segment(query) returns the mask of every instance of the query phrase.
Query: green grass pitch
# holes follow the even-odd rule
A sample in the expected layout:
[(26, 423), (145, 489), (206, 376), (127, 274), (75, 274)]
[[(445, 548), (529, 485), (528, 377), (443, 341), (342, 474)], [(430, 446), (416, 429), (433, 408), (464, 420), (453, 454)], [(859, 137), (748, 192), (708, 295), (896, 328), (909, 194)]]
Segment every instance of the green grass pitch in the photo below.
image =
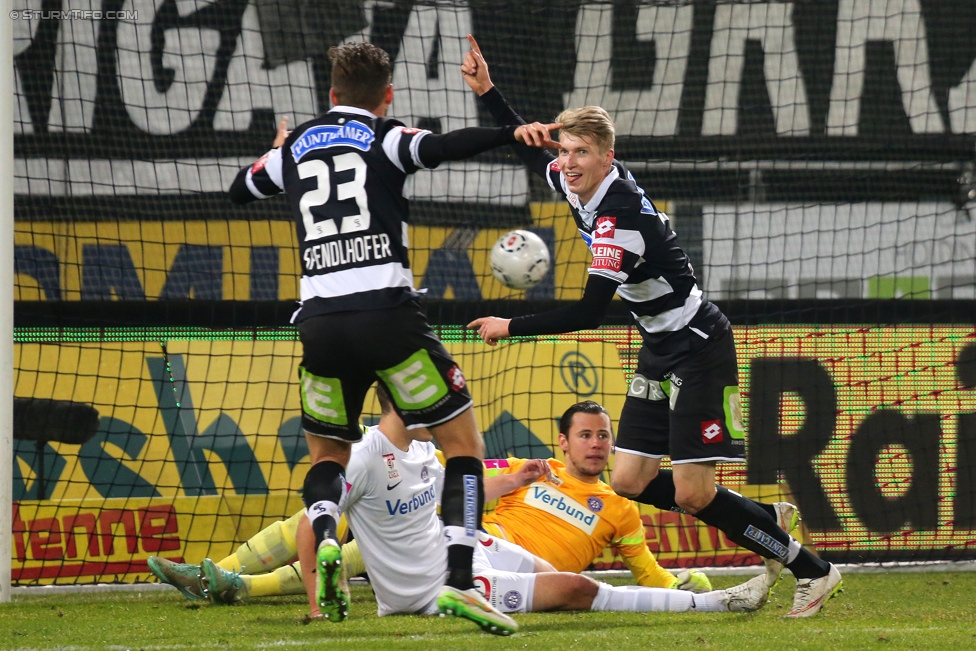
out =
[[(431, 617), (401, 616), (377, 619), (372, 595), (368, 586), (354, 586), (351, 617), (340, 625), (326, 622), (303, 623), (306, 606), (300, 597), (256, 599), (245, 605), (216, 607), (203, 602), (187, 602), (175, 590), (39, 595), (35, 593), (17, 594), (10, 604), (0, 604), (0, 649), (58, 649), (76, 651), (115, 649), (171, 650), (182, 649), (507, 649), (708, 649), (761, 651), (875, 649), (976, 649), (976, 572), (951, 573), (907, 573), (849, 574), (844, 579), (845, 591), (830, 601), (819, 616), (804, 620), (781, 619), (790, 607), (794, 580), (785, 575), (765, 608), (754, 614), (587, 613), (545, 613), (518, 615), (521, 631), (508, 639), (488, 636), (466, 621)], [(745, 578), (724, 576), (714, 578), (715, 587), (727, 587)]]

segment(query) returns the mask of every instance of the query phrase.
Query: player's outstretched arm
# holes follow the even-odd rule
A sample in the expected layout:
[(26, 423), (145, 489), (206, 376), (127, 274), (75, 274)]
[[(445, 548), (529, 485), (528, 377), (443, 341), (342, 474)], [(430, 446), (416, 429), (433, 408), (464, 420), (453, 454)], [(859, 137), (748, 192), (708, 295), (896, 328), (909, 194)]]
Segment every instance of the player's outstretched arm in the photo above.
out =
[[(525, 125), (525, 120), (515, 112), (491, 81), (487, 64), (473, 35), (469, 34), (468, 38), (471, 48), (465, 57), (461, 67), (462, 76), (471, 89), (477, 94), (496, 120), (499, 125)], [(529, 143), (538, 149), (531, 149), (515, 146), (515, 152), (531, 170), (541, 176), (545, 176), (550, 164), (556, 157), (546, 149), (558, 148), (558, 142), (552, 140), (550, 134), (537, 134)], [(550, 130), (562, 125), (549, 125)]]
[(549, 132), (559, 128), (559, 124), (544, 124), (535, 122), (530, 124), (510, 125), (500, 127), (468, 127), (442, 134), (427, 133), (420, 140), (417, 146), (418, 157), (425, 167), (430, 168), (435, 167), (442, 162), (468, 159), (485, 151), (505, 145), (525, 144), (529, 146), (520, 148), (534, 151), (555, 145)]
[(559, 334), (595, 328), (601, 324), (616, 290), (620, 283), (600, 275), (590, 274), (582, 298), (569, 306), (546, 312), (510, 319), (494, 317), (483, 317), (475, 320), (468, 324), (466, 328), (476, 330), (485, 343), (494, 346), (501, 339), (511, 336), (530, 336), (548, 334)]
[(281, 149), (290, 132), (287, 128), (288, 119), (286, 115), (279, 123), (272, 148), (253, 164), (245, 168), (241, 169), (228, 190), (228, 196), (233, 204), (244, 204), (276, 195), (283, 190), (281, 166)]

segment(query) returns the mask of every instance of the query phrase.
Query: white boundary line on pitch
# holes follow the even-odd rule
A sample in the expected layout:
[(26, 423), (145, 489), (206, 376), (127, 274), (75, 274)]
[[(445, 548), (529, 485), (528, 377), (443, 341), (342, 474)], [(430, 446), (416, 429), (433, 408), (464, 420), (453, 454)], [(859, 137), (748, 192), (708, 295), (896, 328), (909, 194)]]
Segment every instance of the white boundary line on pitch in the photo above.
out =
[[(849, 564), (836, 564), (837, 568), (844, 574), (892, 573), (919, 572), (963, 572), (976, 571), (976, 561), (927, 561), (925, 562), (896, 562)], [(743, 566), (690, 568), (666, 568), (674, 573), (683, 569), (697, 569), (709, 576), (754, 576), (764, 571), (764, 566), (760, 565)], [(629, 570), (609, 570), (605, 571), (589, 571), (583, 573), (595, 578), (604, 577), (625, 577), (630, 576)]]
[[(901, 562), (850, 564), (837, 564), (838, 569), (844, 574), (924, 572), (963, 572), (976, 571), (976, 561), (931, 561), (927, 562)], [(176, 589), (171, 585), (159, 583), (135, 583), (133, 584), (89, 584), (52, 586), (24, 586), (12, 588), (11, 593), (17, 596), (23, 595), (38, 596), (49, 594), (63, 594), (97, 592), (152, 592)], [(718, 567), (697, 568), (708, 576), (751, 576), (759, 574), (764, 566), (754, 565), (752, 566)], [(584, 573), (595, 578), (625, 578), (632, 575), (628, 570), (585, 571)], [(364, 580), (353, 578), (350, 583), (366, 582)]]

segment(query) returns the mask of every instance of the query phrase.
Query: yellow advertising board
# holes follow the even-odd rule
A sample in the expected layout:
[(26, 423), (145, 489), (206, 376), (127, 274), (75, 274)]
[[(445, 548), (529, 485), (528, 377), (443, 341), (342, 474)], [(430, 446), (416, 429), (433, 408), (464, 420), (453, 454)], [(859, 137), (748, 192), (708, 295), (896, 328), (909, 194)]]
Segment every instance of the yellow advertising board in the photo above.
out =
[(976, 527), (976, 334), (973, 326), (756, 326), (736, 330), (741, 386), (748, 396), (749, 438), (749, 481), (760, 483), (778, 478), (790, 486), (814, 542), (824, 555), (851, 560), (904, 560), (911, 557), (972, 558)]
[[(297, 300), (301, 267), (293, 221), (195, 221), (59, 222), (16, 221), (14, 238), (16, 263), (15, 300), (121, 300), (203, 298), (211, 300)], [(491, 275), (488, 259), (492, 246), (509, 228), (448, 228), (410, 225), (408, 235), (415, 286), (429, 288), (431, 297), (475, 299), (523, 298), (526, 292), (507, 288)], [(536, 298), (565, 299), (578, 297), (585, 282), (590, 253), (578, 233), (566, 202), (531, 204), (532, 227), (551, 245), (554, 256), (552, 281), (534, 290)]]
[(147, 580), (151, 578), (145, 560), (150, 556), (160, 556), (178, 562), (198, 562), (206, 557), (219, 559), (233, 552), (241, 541), (280, 518), (274, 515), (282, 511), (292, 513), (301, 508), (300, 495), (271, 494), (260, 496), (213, 496), (165, 498), (91, 499), (15, 502), (13, 513), (13, 557), (12, 581), (16, 583), (79, 583)]
[[(15, 576), (24, 582), (138, 580), (152, 551), (193, 561), (226, 553), (268, 523), (294, 514), (307, 466), (307, 450), (300, 427), (296, 369), (301, 351), (293, 330), (257, 341), (253, 333), (182, 332), (177, 339), (162, 331), (115, 336), (17, 331), (15, 395), (78, 401), (94, 405), (102, 415), (98, 434), (83, 446), (50, 442), (38, 456), (33, 441), (15, 440)], [(748, 463), (720, 466), (719, 482), (763, 502), (786, 500), (799, 504), (809, 541), (833, 560), (891, 560), (968, 557), (976, 531), (976, 482), (970, 461), (976, 459), (976, 382), (971, 364), (976, 357), (976, 330), (967, 326), (759, 326), (736, 328), (744, 411), (749, 421)], [(460, 328), (444, 328), (441, 336), (465, 373), (490, 457), (546, 457), (556, 450), (556, 419), (571, 404), (589, 397), (618, 415), (641, 341), (631, 329), (610, 328), (491, 347), (465, 339)], [(648, 544), (665, 566), (750, 564), (760, 561), (689, 516), (642, 507)], [(375, 419), (379, 408), (369, 396), (364, 419)], [(611, 551), (596, 566), (617, 566)]]
[[(89, 403), (99, 410), (102, 422), (97, 436), (82, 446), (51, 442), (39, 460), (33, 442), (19, 441), (15, 462), (15, 580), (23, 582), (145, 580), (145, 560), (150, 554), (196, 562), (206, 556), (219, 558), (271, 522), (290, 516), (301, 507), (300, 495), (309, 459), (301, 431), (296, 369), (300, 359), (300, 345), (293, 335), (274, 341), (194, 339), (147, 341), (18, 343), (15, 394)], [(615, 412), (622, 407), (626, 384), (618, 349), (612, 342), (517, 343), (494, 349), (475, 343), (448, 343), (448, 348), (465, 372), (489, 446), (498, 456), (528, 454), (548, 456), (556, 441), (556, 416), (583, 397), (596, 399)], [(379, 414), (371, 396), (367, 402), (367, 417)], [(45, 466), (44, 488), (36, 469)]]

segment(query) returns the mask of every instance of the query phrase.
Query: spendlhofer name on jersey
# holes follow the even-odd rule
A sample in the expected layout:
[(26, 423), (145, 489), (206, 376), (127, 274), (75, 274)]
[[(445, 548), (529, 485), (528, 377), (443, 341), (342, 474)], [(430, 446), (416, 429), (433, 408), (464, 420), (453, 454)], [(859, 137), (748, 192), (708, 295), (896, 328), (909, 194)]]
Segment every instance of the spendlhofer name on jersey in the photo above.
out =
[(381, 234), (360, 236), (344, 241), (332, 241), (310, 246), (303, 254), (306, 271), (313, 271), (345, 265), (350, 263), (384, 259), (392, 256), (389, 235), (382, 233)]

